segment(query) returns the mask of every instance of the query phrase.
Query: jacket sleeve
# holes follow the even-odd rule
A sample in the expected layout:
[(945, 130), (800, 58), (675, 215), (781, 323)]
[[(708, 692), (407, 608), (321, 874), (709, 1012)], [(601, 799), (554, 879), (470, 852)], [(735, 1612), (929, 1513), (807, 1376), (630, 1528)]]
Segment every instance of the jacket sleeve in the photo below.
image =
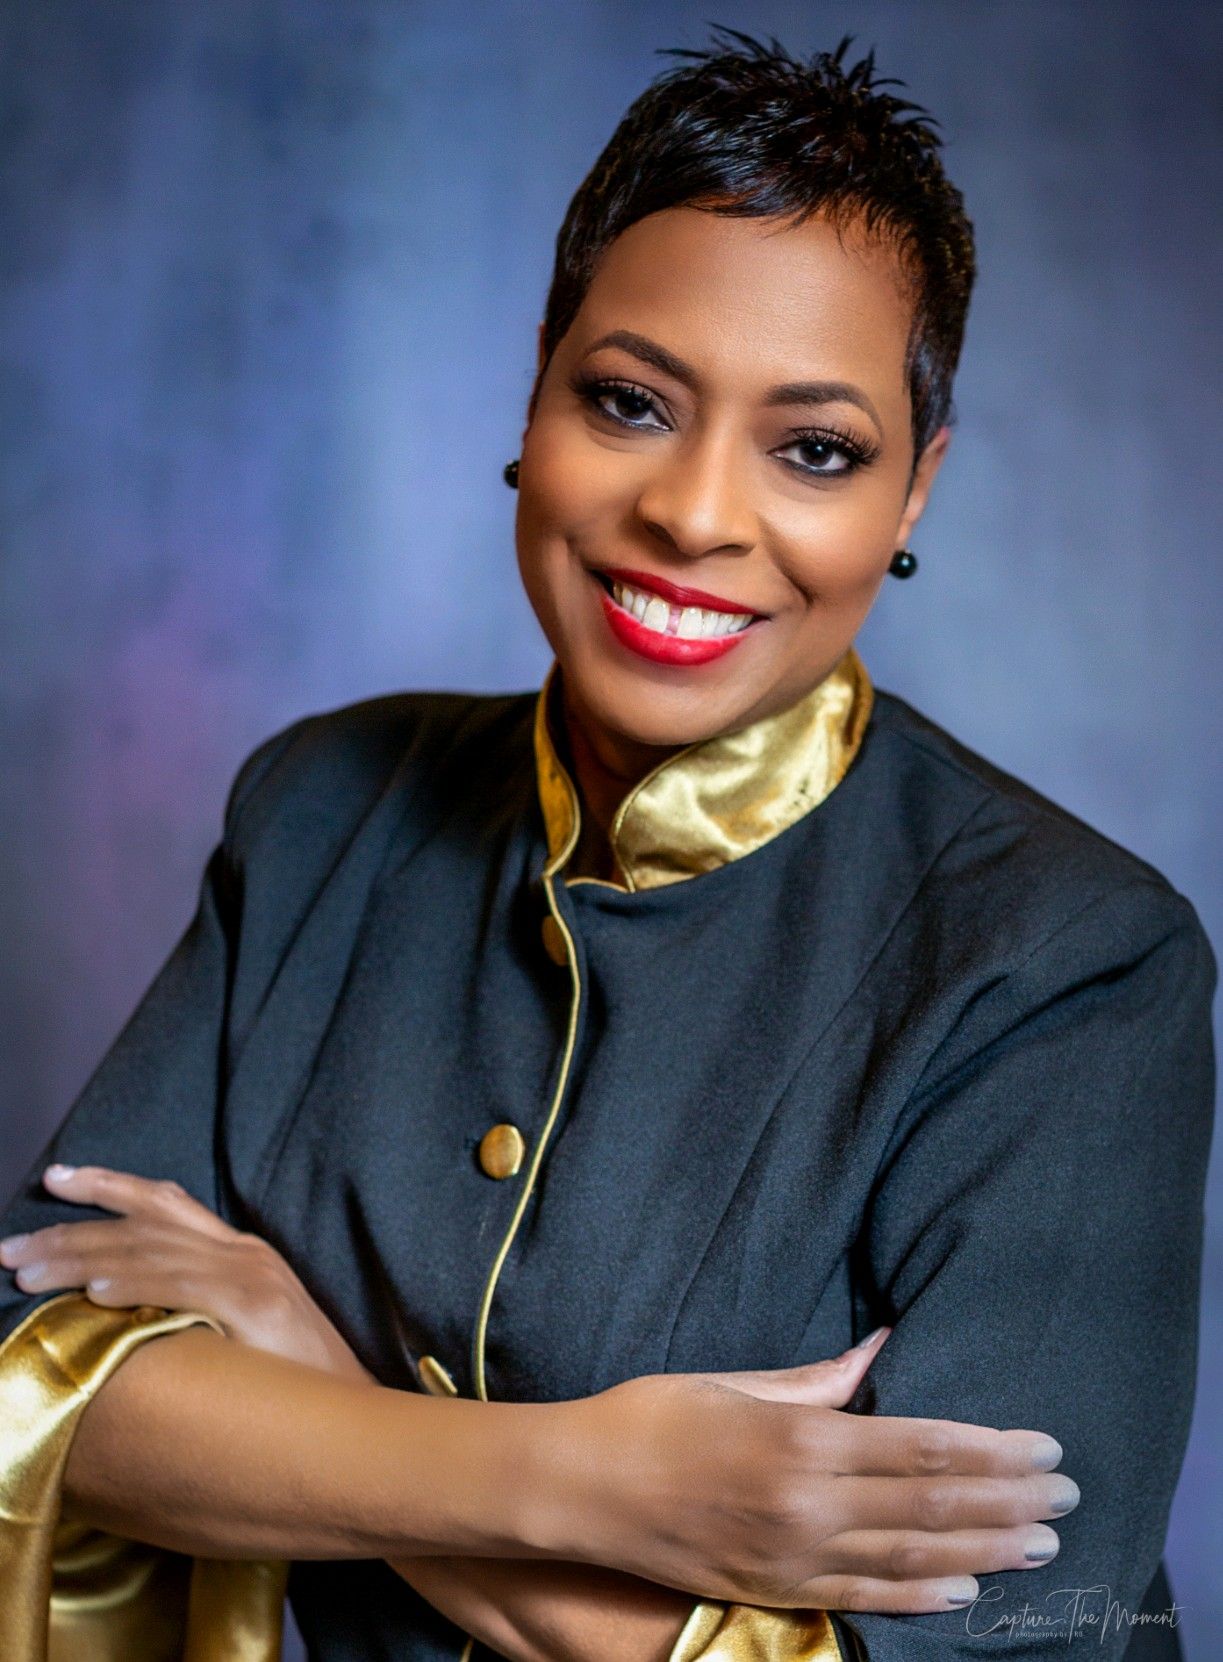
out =
[(890, 1140), (865, 1216), (855, 1274), (868, 1305), (862, 1324), (894, 1326), (853, 1406), (867, 1412), (1043, 1430), (1062, 1442), (1064, 1471), (1081, 1487), (1080, 1506), (1054, 1525), (1062, 1547), (1050, 1566), (978, 1576), (980, 1598), (967, 1610), (920, 1616), (777, 1610), (704, 1601), (695, 1606), (667, 1662), (927, 1662), (996, 1655), (1051, 1659), (1073, 1638), (1089, 1638), (1105, 1662), (1122, 1658), (1159, 1558), (1192, 1414), (1206, 1167), (1212, 1131), (1214, 1080), (1211, 1004), (1218, 973), (1212, 950), (1190, 904), (1170, 889), (1142, 880), (1089, 903), (997, 983), (976, 991), (926, 1069)]
[[(79, 1415), (92, 1395), (135, 1346), (163, 1333), (211, 1318), (192, 1312), (102, 1309), (79, 1293), (24, 1293), (6, 1270), (0, 1277), (0, 1652), (5, 1662), (44, 1662), (49, 1637), (56, 1662), (106, 1662), (137, 1654), (154, 1662), (180, 1657), (189, 1632), (192, 1662), (222, 1658), (258, 1662), (277, 1656), (286, 1566), (195, 1561), (85, 1529), (60, 1516), (62, 1475)], [(0, 1217), (0, 1235), (110, 1214), (58, 1200), (41, 1186), (41, 1172), (50, 1161), (105, 1164), (146, 1176), (175, 1179), (205, 1204), (217, 1210), (216, 1127), (224, 1068), (225, 1022), (241, 914), (241, 870), (233, 855), (233, 835), (249, 795), (294, 732), (288, 728), (253, 751), (237, 774), (225, 810), (225, 836), (207, 863), (195, 913), (171, 956)], [(228, 1631), (246, 1635), (238, 1645), (224, 1648)]]
[(856, 1282), (868, 1305), (862, 1319), (895, 1326), (851, 1407), (879, 1414), (938, 1418), (1049, 1432), (1063, 1445), (1062, 1469), (1080, 1486), (1079, 1507), (1052, 1523), (1062, 1547), (1048, 1566), (979, 1575), (979, 1598), (965, 1610), (915, 1616), (837, 1612), (837, 1622), (874, 1662), (929, 1662), (983, 1656), (1054, 1658), (1075, 1638), (1088, 1639), (1101, 1662), (1119, 1662), (1161, 1554), (1193, 1408), (1206, 1169), (1212, 1132), (1214, 1069), (1210, 1006), (1218, 972), (1210, 945), (1190, 903), (1162, 882), (1137, 878), (1088, 902), (1010, 970), (973, 989), (930, 1061), (890, 1138), (864, 1218)]

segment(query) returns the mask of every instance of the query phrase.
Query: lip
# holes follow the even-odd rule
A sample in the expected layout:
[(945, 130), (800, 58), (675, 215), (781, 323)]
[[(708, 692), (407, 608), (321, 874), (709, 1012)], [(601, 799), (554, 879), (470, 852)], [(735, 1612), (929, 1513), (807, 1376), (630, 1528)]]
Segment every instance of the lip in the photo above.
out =
[(693, 587), (678, 585), (660, 577), (633, 568), (593, 568), (596, 574), (653, 593), (674, 604), (681, 606), (691, 606), (718, 612), (750, 615), (759, 618), (767, 615), (753, 608)]
[(660, 633), (645, 626), (633, 614), (616, 603), (598, 575), (591, 571), (592, 581), (597, 589), (601, 607), (611, 633), (619, 644), (637, 656), (657, 664), (688, 668), (694, 668), (725, 656), (756, 630), (762, 620), (758, 617), (740, 630), (728, 635), (689, 639)]

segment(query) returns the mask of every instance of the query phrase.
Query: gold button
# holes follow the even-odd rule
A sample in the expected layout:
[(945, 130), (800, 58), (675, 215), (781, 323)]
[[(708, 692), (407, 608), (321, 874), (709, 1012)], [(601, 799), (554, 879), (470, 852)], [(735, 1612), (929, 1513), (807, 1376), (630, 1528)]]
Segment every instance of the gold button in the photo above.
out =
[(550, 912), (544, 919), (541, 927), (544, 948), (548, 955), (557, 965), (564, 966), (568, 964), (568, 953), (564, 934), (559, 923)]
[(518, 1128), (510, 1123), (501, 1123), (491, 1128), (483, 1137), (479, 1146), (479, 1162), (484, 1172), (492, 1178), (502, 1179), (515, 1175), (521, 1167), (525, 1152), (525, 1142)]
[(435, 1396), (457, 1396), (458, 1390), (451, 1376), (438, 1360), (430, 1355), (424, 1355), (418, 1361), (418, 1372), (423, 1387), (426, 1392)]

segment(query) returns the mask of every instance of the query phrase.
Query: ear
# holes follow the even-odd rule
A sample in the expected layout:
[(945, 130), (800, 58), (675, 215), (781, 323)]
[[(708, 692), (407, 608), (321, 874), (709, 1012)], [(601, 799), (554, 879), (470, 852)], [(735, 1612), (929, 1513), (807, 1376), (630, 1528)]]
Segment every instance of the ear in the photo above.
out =
[(917, 463), (903, 514), (896, 533), (896, 545), (898, 549), (904, 548), (926, 505), (934, 479), (945, 456), (951, 439), (951, 428), (945, 425), (940, 427), (922, 452)]

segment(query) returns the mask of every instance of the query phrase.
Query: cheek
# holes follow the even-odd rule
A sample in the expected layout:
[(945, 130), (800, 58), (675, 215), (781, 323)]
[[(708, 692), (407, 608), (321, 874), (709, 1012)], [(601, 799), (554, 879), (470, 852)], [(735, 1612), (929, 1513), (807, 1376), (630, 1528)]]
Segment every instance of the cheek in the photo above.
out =
[(900, 512), (886, 490), (869, 488), (866, 480), (840, 491), (828, 489), (812, 507), (792, 508), (773, 517), (772, 531), (777, 563), (802, 598), (829, 606), (858, 607), (875, 592), (893, 552), (893, 539)]
[(633, 513), (634, 496), (624, 454), (592, 444), (579, 421), (553, 418), (542, 408), (523, 441), (514, 537), (521, 580), (536, 616), (555, 650), (559, 640), (577, 627), (590, 600), (583, 592), (588, 581), (580, 564), (605, 561), (611, 548), (620, 545)]
[(568, 540), (578, 544), (595, 529), (619, 522), (631, 508), (631, 494), (626, 487), (633, 474), (621, 453), (592, 444), (579, 421), (551, 418), (545, 413), (537, 419), (523, 444), (523, 517), (535, 535)]
[(592, 496), (588, 480), (561, 425), (538, 414), (523, 443), (515, 522), (515, 541), (520, 578), (531, 606), (554, 652), (569, 629), (564, 620), (573, 603), (572, 589), (576, 552), (588, 538), (592, 511)]

